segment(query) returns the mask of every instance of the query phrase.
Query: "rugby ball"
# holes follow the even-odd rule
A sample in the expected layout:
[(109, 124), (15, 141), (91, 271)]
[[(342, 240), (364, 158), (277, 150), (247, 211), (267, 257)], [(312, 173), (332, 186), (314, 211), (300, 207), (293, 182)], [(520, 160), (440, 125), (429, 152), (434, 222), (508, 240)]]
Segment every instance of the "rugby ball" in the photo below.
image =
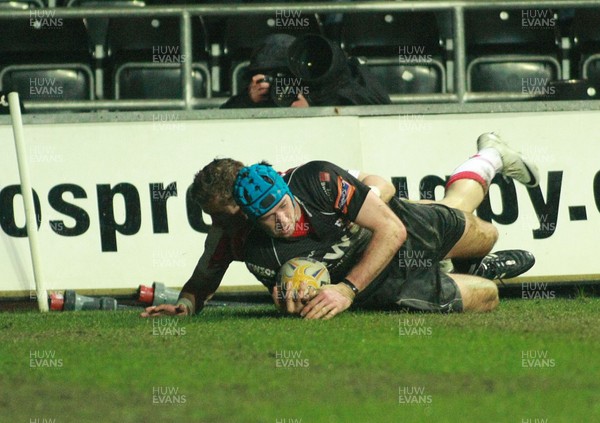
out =
[(306, 282), (308, 286), (317, 289), (324, 285), (331, 284), (329, 272), (324, 264), (314, 259), (303, 257), (299, 257), (288, 260), (280, 269), (278, 276), (278, 289), (282, 298), (286, 295), (288, 282), (292, 282), (292, 289), (298, 290), (302, 282)]

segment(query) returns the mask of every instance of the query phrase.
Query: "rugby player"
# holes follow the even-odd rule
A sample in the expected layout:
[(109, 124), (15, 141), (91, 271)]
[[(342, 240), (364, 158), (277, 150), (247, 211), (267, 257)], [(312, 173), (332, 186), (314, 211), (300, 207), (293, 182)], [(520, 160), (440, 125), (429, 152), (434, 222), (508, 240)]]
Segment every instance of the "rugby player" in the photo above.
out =
[[(252, 226), (248, 224), (247, 219), (233, 199), (232, 190), (238, 172), (244, 167), (243, 163), (230, 159), (215, 159), (196, 174), (193, 185), (193, 198), (201, 204), (203, 211), (211, 216), (212, 224), (208, 231), (204, 250), (190, 278), (183, 287), (179, 304), (175, 306), (167, 304), (148, 307), (142, 316), (147, 317), (157, 315), (185, 315), (200, 311), (218, 288), (227, 269), (232, 261), (244, 261), (244, 246), (246, 238)], [(372, 175), (354, 170), (349, 170), (353, 175), (380, 195), (383, 201), (389, 201), (395, 193), (394, 185), (377, 175)]]
[[(314, 293), (306, 304), (293, 300), (291, 291), (286, 297), (286, 310), (308, 318), (330, 318), (346, 310), (354, 303), (362, 307), (391, 308), (406, 308), (422, 311), (491, 311), (499, 303), (497, 286), (490, 280), (472, 275), (443, 273), (438, 263), (445, 258), (481, 257), (490, 252), (499, 235), (494, 226), (474, 216), (471, 212), (481, 203), (494, 176), (499, 172), (533, 188), (540, 181), (537, 168), (508, 146), (496, 134), (484, 134), (478, 138), (478, 153), (454, 171), (447, 185), (446, 202), (419, 204), (392, 198), (388, 206), (367, 187), (343, 169), (329, 162), (310, 162), (281, 176), (268, 165), (258, 164), (242, 169), (236, 178), (234, 198), (244, 213), (257, 227), (248, 234), (245, 261), (250, 271), (264, 284), (275, 292), (277, 270), (286, 261), (300, 254), (326, 263), (333, 283)], [(459, 208), (449, 208), (447, 203), (458, 204)]]
[[(178, 306), (164, 305), (148, 308), (144, 316), (166, 314), (187, 314), (199, 311), (218, 287), (229, 264), (233, 260), (243, 261), (243, 244), (249, 230), (244, 216), (239, 212), (239, 208), (231, 198), (231, 187), (238, 171), (244, 167), (242, 163), (229, 159), (218, 159), (208, 165), (197, 174), (194, 182), (195, 196), (202, 205), (204, 211), (211, 215), (213, 223), (208, 233), (204, 252), (195, 269), (192, 276), (183, 288)], [(484, 260), (477, 271), (497, 276), (508, 273), (505, 277), (513, 277), (528, 269), (533, 263), (533, 257), (526, 252), (508, 251), (502, 255)], [(354, 176), (367, 185), (385, 201), (389, 201), (395, 193), (394, 185), (375, 175), (368, 175), (354, 171), (348, 171)], [(444, 200), (447, 204), (471, 211), (477, 206), (474, 201), (469, 202), (462, 191), (455, 189)], [(295, 256), (309, 254), (297, 249)], [(526, 268), (521, 265), (525, 262), (530, 263)], [(275, 290), (274, 297), (277, 304), (277, 294)], [(266, 286), (272, 287), (272, 283)]]

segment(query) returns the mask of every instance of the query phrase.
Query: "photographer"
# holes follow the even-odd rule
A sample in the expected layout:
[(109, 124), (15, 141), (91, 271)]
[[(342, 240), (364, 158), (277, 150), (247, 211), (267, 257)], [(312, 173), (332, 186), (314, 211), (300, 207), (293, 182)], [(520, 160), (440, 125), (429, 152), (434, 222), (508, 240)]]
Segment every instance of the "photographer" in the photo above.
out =
[(348, 58), (338, 45), (318, 35), (308, 35), (298, 38), (284, 34), (274, 34), (269, 36), (253, 54), (248, 72), (252, 76), (246, 91), (229, 99), (221, 108), (282, 107), (333, 106), (354, 105), (391, 104), (390, 99), (370, 72), (355, 58)]

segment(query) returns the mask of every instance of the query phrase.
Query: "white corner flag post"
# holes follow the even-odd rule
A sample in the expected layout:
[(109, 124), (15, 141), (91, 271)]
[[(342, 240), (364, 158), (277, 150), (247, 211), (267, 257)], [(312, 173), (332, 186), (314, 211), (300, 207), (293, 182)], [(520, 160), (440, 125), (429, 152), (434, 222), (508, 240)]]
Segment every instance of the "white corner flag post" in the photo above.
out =
[(21, 189), (26, 215), (26, 225), (34, 276), (36, 287), (36, 294), (39, 310), (46, 313), (49, 310), (48, 303), (48, 296), (45, 288), (40, 260), (37, 226), (37, 221), (29, 175), (29, 170), (24, 140), (22, 119), (18, 93), (12, 91), (8, 96), (10, 112), (11, 117), (21, 184)]

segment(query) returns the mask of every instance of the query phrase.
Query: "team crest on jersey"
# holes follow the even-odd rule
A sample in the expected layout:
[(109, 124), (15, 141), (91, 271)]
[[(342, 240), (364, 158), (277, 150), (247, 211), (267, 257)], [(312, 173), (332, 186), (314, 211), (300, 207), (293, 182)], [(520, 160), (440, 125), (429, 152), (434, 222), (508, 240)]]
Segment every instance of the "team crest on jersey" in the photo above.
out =
[(329, 172), (326, 172), (323, 171), (319, 172), (319, 180), (322, 182), (330, 182), (330, 176)]
[(337, 184), (338, 186), (338, 195), (335, 202), (335, 207), (343, 213), (345, 214), (347, 213), (350, 202), (355, 191), (355, 187), (345, 180), (340, 176), (338, 176)]

